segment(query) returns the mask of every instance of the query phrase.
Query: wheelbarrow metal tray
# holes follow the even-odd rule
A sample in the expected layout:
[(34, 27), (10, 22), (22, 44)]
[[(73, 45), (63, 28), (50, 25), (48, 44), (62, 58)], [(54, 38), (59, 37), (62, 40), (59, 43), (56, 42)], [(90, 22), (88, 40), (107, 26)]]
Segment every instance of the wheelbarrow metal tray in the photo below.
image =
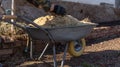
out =
[[(55, 41), (66, 41), (77, 40), (83, 38), (89, 34), (90, 34), (90, 33), (92, 29), (92, 28), (96, 26), (96, 24), (85, 24), (83, 25), (74, 27), (70, 27), (56, 28), (45, 28), (45, 30), (47, 30), (53, 38)], [(48, 36), (44, 33), (46, 32), (44, 32), (40, 29), (31, 27), (27, 27), (27, 31), (28, 33), (33, 39), (38, 40), (49, 40)]]

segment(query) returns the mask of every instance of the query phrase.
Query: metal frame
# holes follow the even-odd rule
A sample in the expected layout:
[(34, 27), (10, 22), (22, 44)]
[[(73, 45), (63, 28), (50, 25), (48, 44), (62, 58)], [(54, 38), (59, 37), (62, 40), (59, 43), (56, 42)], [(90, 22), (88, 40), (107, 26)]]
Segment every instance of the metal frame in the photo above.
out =
[[(43, 28), (42, 27), (31, 21), (27, 18), (25, 17), (18, 16), (18, 18), (21, 18), (23, 20), (27, 21), (25, 22), (26, 24), (32, 24), (34, 27), (42, 31), (45, 34), (45, 36), (47, 36), (48, 37), (48, 44), (47, 43), (44, 49), (38, 58), (39, 61), (44, 54), (48, 46), (49, 46), (49, 42), (51, 42), (53, 46), (53, 60), (54, 60), (54, 67), (57, 67), (57, 61), (56, 61), (56, 50), (55, 49), (56, 47), (55, 47), (55, 43), (57, 42), (54, 40), (55, 38), (53, 38), (53, 36), (51, 35), (52, 33), (49, 32), (49, 31)], [(29, 43), (30, 44), (30, 58), (33, 59), (33, 40), (34, 40), (34, 37), (32, 38), (32, 36), (31, 36), (32, 34), (29, 33), (33, 31), (29, 31), (29, 27), (20, 25), (18, 23), (14, 23), (15, 22), (7, 21), (7, 22), (21, 28), (24, 30), (28, 33), (28, 35), (30, 37), (30, 43)], [(63, 67), (64, 66), (64, 61), (66, 57), (66, 52), (67, 52), (68, 44), (66, 44), (66, 47), (65, 46), (64, 55), (63, 55), (63, 59), (62, 58), (61, 67)], [(91, 28), (94, 27), (95, 25), (92, 25), (92, 27)], [(68, 41), (66, 41), (67, 43)], [(83, 27), (83, 26), (82, 26)], [(85, 28), (86, 29), (86, 28)], [(88, 30), (88, 29), (87, 29)], [(83, 32), (83, 31), (82, 31)], [(37, 32), (36, 32), (37, 33)], [(39, 32), (40, 33), (40, 32)], [(84, 34), (84, 33), (83, 33)], [(70, 41), (70, 40), (69, 41)]]
[[(54, 67), (57, 67), (56, 52), (55, 47), (56, 49), (55, 45), (55, 41), (51, 35), (51, 33), (45, 30), (38, 25), (34, 23), (28, 19), (24, 17), (21, 18), (23, 19), (30, 22), (32, 24), (36, 27), (43, 30), (45, 32), (46, 36), (48, 36), (50, 42), (52, 43), (53, 47), (53, 55)], [(67, 43), (64, 51), (64, 53), (63, 58), (61, 62), (61, 67), (65, 66), (64, 65), (64, 60), (65, 60), (68, 47), (68, 45)], [(33, 43), (33, 41), (34, 40), (30, 39), (30, 58), (33, 59), (33, 49), (32, 51), (33, 45), (32, 47)], [(49, 44), (48, 42), (42, 52), (38, 58), (38, 60), (40, 60), (44, 54), (49, 45)]]
[[(51, 42), (53, 46), (53, 57), (54, 63), (54, 67), (57, 67), (56, 54), (56, 52), (55, 47), (56, 49), (55, 44), (56, 42), (53, 37), (49, 31), (41, 27), (35, 23), (31, 21), (25, 17), (18, 16), (18, 18), (22, 18), (20, 19), (27, 21), (24, 23), (29, 24), (31, 24), (36, 28), (42, 31), (48, 38), (48, 45), (47, 43), (44, 49), (38, 58), (39, 61), (44, 54), (46, 50), (49, 45), (49, 42)], [(29, 37), (30, 37), (30, 44), (29, 42), (30, 46), (30, 58), (33, 59), (33, 44), (34, 36), (33, 39), (31, 35), (33, 35), (29, 33), (32, 31), (28, 31), (28, 27), (26, 26), (19, 25), (18, 23), (13, 23), (15, 22), (6, 21), (9, 23), (21, 28), (27, 32)], [(64, 63), (66, 56), (68, 45), (67, 43), (64, 51), (64, 53), (63, 58), (61, 63), (61, 67), (65, 66), (64, 65)], [(68, 42), (67, 40), (66, 42)], [(94, 24), (94, 26), (95, 26), (95, 25)], [(92, 25), (92, 27), (93, 27), (93, 26)], [(86, 28), (85, 27), (85, 29), (86, 29)], [(39, 31), (39, 33), (40, 33), (40, 32)], [(27, 46), (28, 46), (28, 45), (27, 44)]]
[[(48, 35), (49, 40), (53, 45), (53, 57), (54, 63), (54, 67), (57, 67), (56, 54), (56, 52), (55, 47), (56, 49), (55, 44), (56, 42), (55, 41), (51, 35), (51, 33), (46, 30), (42, 28), (38, 25), (34, 23), (28, 19), (24, 17), (18, 16), (20, 18), (28, 22), (25, 23), (29, 22), (28, 23), (33, 25), (39, 29), (41, 29), (46, 35), (47, 37)], [(33, 56), (33, 39), (32, 38), (28, 39), (31, 41), (29, 42), (30, 48), (30, 58), (33, 59), (34, 59)], [(12, 22), (8, 20), (7, 22), (21, 28), (27, 32), (26, 26), (23, 26), (18, 24), (14, 22)], [(66, 46), (66, 48), (64, 52), (63, 59), (61, 63), (61, 67), (65, 66), (64, 65), (64, 61), (65, 59), (68, 46), (67, 47), (68, 43)], [(44, 54), (49, 45), (49, 43), (47, 43), (44, 49), (38, 58), (39, 61)], [(26, 46), (28, 49), (29, 45), (28, 47), (28, 42), (27, 42)], [(30, 37), (29, 33), (28, 36)]]
[[(54, 67), (57, 67), (57, 63), (56, 54), (56, 47), (54, 43), (53, 46), (53, 62), (54, 60), (53, 64), (54, 62)], [(64, 64), (65, 60), (68, 47), (68, 42), (65, 47), (64, 53), (62, 58), (61, 65), (60, 67), (64, 67)], [(41, 59), (49, 45), (49, 44), (48, 42), (42, 52), (38, 58), (38, 60), (42, 60)], [(33, 49), (31, 48), (33, 48), (32, 44), (33, 46), (33, 43), (31, 39), (30, 46), (30, 58), (33, 59)]]
[[(39, 29), (44, 32), (44, 33), (48, 38), (51, 43), (52, 43), (53, 47), (53, 55), (54, 67), (57, 67), (56, 52), (56, 51), (55, 47), (56, 49), (55, 43), (56, 43), (50, 32), (47, 30), (46, 30), (32, 21), (26, 18), (27, 17), (20, 16), (16, 16), (19, 18), (27, 22), (24, 23), (28, 24), (32, 24), (35, 28)], [(27, 32), (28, 33), (29, 33), (26, 26), (24, 26), (20, 25), (13, 20), (11, 18), (11, 22), (9, 19), (7, 22), (21, 28)], [(30, 34), (27, 35), (30, 37), (32, 38), (29, 39), (30, 41), (29, 40), (30, 49), (30, 58), (33, 59), (33, 41), (32, 37), (30, 36)], [(63, 56), (61, 63), (61, 67), (65, 66), (64, 65), (65, 60), (68, 47), (68, 44), (66, 44)], [(38, 60), (40, 60), (44, 54), (49, 45), (49, 44), (48, 42), (42, 52), (38, 58)], [(12, 9), (14, 10), (14, 9), (13, 5), (14, 7), (14, 0), (11, 1), (13, 1), (12, 4)], [(14, 11), (12, 12), (11, 15), (14, 15)], [(27, 47), (29, 47), (28, 45), (28, 41), (27, 43)]]

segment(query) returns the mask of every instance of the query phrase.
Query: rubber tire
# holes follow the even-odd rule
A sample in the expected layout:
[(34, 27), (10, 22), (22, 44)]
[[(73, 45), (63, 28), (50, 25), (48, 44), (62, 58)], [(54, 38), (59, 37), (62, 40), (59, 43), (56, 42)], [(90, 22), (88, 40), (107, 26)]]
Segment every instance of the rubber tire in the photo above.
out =
[(79, 39), (81, 40), (82, 48), (80, 51), (76, 51), (74, 47), (74, 42), (76, 41), (70, 41), (69, 44), (68, 51), (71, 56), (76, 57), (80, 57), (78, 56), (82, 55), (83, 52), (85, 48), (86, 44), (86, 42), (84, 38), (83, 39)]

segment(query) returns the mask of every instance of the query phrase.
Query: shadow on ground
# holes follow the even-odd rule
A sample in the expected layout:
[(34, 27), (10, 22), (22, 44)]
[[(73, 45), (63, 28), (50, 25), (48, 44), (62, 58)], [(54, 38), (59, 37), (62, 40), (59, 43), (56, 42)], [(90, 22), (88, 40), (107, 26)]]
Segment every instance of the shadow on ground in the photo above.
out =
[(97, 65), (101, 67), (120, 67), (120, 66), (116, 66), (117, 62), (118, 63), (120, 64), (120, 49), (119, 51), (115, 50), (104, 50), (106, 51), (94, 52), (88, 52), (84, 54), (79, 57), (76, 58), (74, 57), (71, 58), (69, 64), (71, 65), (69, 66), (75, 67), (80, 65), (85, 62), (85, 63)]
[[(86, 65), (89, 67), (90, 67), (89, 65), (93, 64), (92, 65), (92, 67), (120, 67), (120, 50), (102, 50), (104, 51), (94, 52), (86, 52), (82, 55), (79, 57), (70, 57), (68, 54), (66, 58), (67, 58), (65, 61), (65, 67), (81, 67), (81, 66), (85, 67)], [(46, 55), (48, 56), (43, 58), (45, 62), (40, 62), (40, 61), (36, 63), (34, 60), (33, 63), (26, 63), (26, 65), (21, 66), (19, 65), (24, 64), (22, 60), (21, 62), (16, 63), (12, 62), (12, 61), (10, 62), (15, 64), (12, 65), (12, 67), (18, 67), (16, 66), (20, 67), (18, 66), (23, 67), (53, 67), (53, 61), (51, 61), (52, 57), (53, 53), (52, 52), (52, 48), (47, 49), (47, 52), (45, 52), (45, 57)], [(120, 35), (118, 36), (109, 36), (109, 38), (107, 37), (100, 38), (96, 39), (94, 39), (87, 41), (87, 46), (91, 45), (92, 44), (101, 43), (99, 42), (111, 40), (115, 38), (119, 38), (120, 36)], [(63, 53), (65, 45), (58, 44), (56, 47), (60, 49), (57, 49), (57, 54), (61, 53)], [(60, 65), (61, 59), (58, 59), (57, 57), (58, 61), (59, 62), (57, 62), (60, 67)], [(60, 58), (61, 58), (62, 54), (60, 54), (59, 57)], [(27, 61), (24, 61), (25, 62), (29, 62), (29, 60), (25, 60)], [(18, 59), (21, 60), (23, 59)], [(10, 66), (6, 66), (9, 67), (10, 67)], [(51, 57), (49, 57), (50, 55)]]
[(120, 38), (120, 35), (119, 34), (115, 34), (115, 35), (106, 36), (98, 38), (90, 39), (86, 39), (87, 45), (89, 45), (99, 43), (105, 41), (111, 40), (116, 38)]
[[(89, 52), (85, 53), (79, 57), (72, 57), (68, 60), (65, 60), (65, 66), (63, 67), (120, 67), (120, 51), (114, 50), (105, 50), (107, 51), (93, 52)], [(21, 67), (53, 67), (53, 61), (49, 62), (48, 61), (50, 60), (45, 60), (45, 62), (39, 63), (35, 63), (28, 65), (24, 65)], [(61, 60), (58, 60), (58, 66), (60, 66)], [(67, 56), (66, 58), (68, 58)]]

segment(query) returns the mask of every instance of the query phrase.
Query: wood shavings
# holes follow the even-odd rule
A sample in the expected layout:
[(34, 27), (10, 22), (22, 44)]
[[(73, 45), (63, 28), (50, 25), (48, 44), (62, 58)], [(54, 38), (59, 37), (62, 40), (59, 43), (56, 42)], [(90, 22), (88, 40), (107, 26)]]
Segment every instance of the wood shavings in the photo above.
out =
[(48, 28), (62, 27), (76, 26), (83, 25), (86, 23), (81, 22), (75, 18), (70, 15), (60, 16), (47, 15), (47, 16), (40, 17), (34, 20), (34, 22), (43, 27)]

